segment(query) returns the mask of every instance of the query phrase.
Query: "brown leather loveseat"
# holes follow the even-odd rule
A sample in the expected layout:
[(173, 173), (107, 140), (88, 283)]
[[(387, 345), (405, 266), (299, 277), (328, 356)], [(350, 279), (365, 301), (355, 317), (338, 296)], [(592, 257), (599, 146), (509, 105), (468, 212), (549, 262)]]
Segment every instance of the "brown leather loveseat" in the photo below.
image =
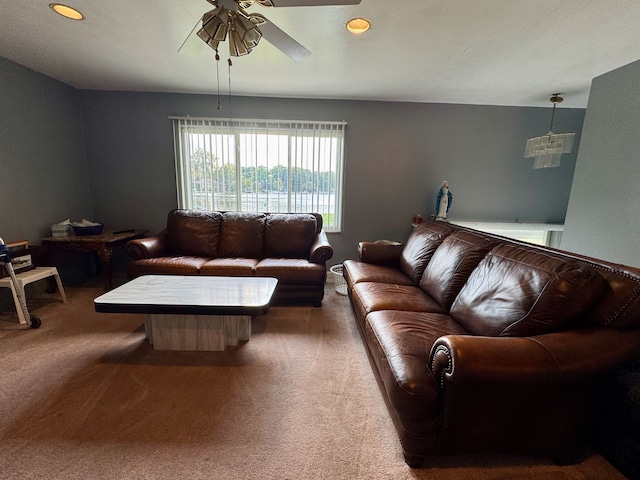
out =
[(398, 434), (407, 464), (420, 467), (429, 456), (488, 451), (516, 453), (549, 458), (562, 465), (582, 460), (589, 444), (588, 428), (597, 411), (604, 379), (617, 367), (640, 355), (640, 269), (629, 267), (487, 234), (443, 222), (428, 222), (415, 228), (404, 245), (396, 246), (362, 241), (359, 246), (360, 260), (345, 260), (343, 270), (356, 319), (370, 362)]
[(175, 209), (169, 212), (166, 228), (155, 236), (129, 241), (125, 248), (133, 260), (126, 265), (128, 278), (157, 274), (276, 277), (278, 284), (271, 303), (277, 304), (306, 303), (321, 306), (326, 278), (326, 261), (332, 257), (333, 251), (322, 228), (322, 217), (318, 214), (304, 214), (290, 213), (278, 214)]

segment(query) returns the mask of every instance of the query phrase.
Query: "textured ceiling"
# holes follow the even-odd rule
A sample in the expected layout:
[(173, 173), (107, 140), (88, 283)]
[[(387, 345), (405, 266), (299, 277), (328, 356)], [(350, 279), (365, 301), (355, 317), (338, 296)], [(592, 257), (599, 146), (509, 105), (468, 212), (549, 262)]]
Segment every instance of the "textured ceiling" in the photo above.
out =
[[(238, 95), (528, 106), (548, 106), (551, 93), (562, 92), (565, 100), (561, 107), (586, 107), (592, 78), (640, 59), (640, 2), (623, 0), (362, 0), (361, 5), (343, 6), (265, 8), (255, 4), (248, 11), (263, 14), (313, 53), (296, 63), (263, 39), (250, 55), (233, 59), (231, 70), (231, 93)], [(204, 0), (64, 0), (87, 15), (85, 21), (75, 22), (59, 17), (48, 6), (50, 0), (0, 0), (0, 55), (77, 88), (88, 89), (200, 93), (215, 93), (217, 73), (213, 50), (205, 47), (199, 55), (178, 54), (178, 49), (203, 13), (213, 8)], [(362, 36), (353, 36), (344, 29), (345, 22), (356, 15), (370, 18), (374, 28)], [(222, 49), (219, 75), (221, 92), (227, 93), (229, 85), (226, 48)]]

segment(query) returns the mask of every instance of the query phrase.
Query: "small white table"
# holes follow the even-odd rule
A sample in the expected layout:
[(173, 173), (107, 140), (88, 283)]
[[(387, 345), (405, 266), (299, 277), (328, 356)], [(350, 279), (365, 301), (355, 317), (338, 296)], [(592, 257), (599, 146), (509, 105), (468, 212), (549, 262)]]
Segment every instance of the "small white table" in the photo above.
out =
[(251, 317), (267, 313), (277, 282), (276, 278), (161, 275), (149, 275), (139, 277), (96, 298), (94, 304), (96, 312), (117, 313), (144, 313), (145, 335), (156, 350), (196, 350), (221, 351), (230, 345), (237, 345), (239, 341), (248, 341), (251, 334)]
[[(22, 297), (26, 300), (24, 286), (30, 283), (50, 277), (54, 277), (63, 303), (67, 303), (65, 292), (56, 267), (37, 267), (33, 269), (15, 274), (19, 290)], [(10, 288), (12, 294), (19, 321), (22, 325), (27, 323), (19, 298), (18, 294), (10, 276), (0, 278), (0, 287)]]

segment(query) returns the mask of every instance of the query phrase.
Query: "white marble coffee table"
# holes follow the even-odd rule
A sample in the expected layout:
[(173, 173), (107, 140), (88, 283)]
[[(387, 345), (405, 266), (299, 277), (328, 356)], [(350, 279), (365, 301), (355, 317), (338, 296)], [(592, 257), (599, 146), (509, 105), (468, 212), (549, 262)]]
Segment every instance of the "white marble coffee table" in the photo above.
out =
[(155, 350), (198, 350), (221, 351), (230, 345), (237, 345), (239, 341), (248, 341), (251, 334), (251, 317), (267, 313), (277, 282), (276, 278), (160, 275), (149, 275), (139, 277), (96, 298), (94, 304), (96, 312), (117, 313), (143, 313), (146, 335)]

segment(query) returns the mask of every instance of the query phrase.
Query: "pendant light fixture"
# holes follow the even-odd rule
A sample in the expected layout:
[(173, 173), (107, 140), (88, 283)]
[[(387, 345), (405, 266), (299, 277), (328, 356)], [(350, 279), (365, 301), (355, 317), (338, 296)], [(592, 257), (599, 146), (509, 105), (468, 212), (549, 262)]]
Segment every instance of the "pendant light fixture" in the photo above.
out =
[(552, 130), (555, 113), (556, 104), (562, 102), (563, 98), (557, 92), (549, 99), (553, 103), (553, 107), (549, 129), (546, 135), (530, 138), (526, 141), (524, 158), (534, 158), (533, 169), (546, 168), (560, 167), (561, 155), (572, 151), (575, 133), (567, 133), (555, 134)]

